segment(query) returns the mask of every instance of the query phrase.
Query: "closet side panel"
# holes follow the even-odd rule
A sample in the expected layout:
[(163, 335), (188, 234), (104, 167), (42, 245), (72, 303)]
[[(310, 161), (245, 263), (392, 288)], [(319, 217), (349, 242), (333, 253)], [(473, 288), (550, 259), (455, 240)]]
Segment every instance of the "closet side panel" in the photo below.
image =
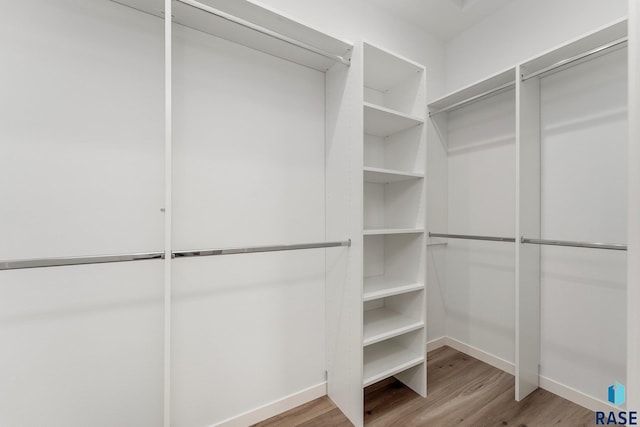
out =
[[(627, 53), (624, 48), (567, 70), (545, 77), (541, 81), (541, 238), (573, 241), (627, 243)], [(626, 252), (566, 247), (541, 247), (541, 376), (584, 393), (606, 403), (608, 386), (626, 378)]]
[[(447, 207), (448, 203), (448, 158), (446, 138), (447, 130), (446, 113), (432, 117), (426, 124), (427, 128), (427, 164), (426, 175), (427, 197), (427, 230), (433, 232), (443, 232), (448, 229)], [(443, 242), (443, 239), (434, 238), (428, 239), (427, 250), (427, 340), (432, 341), (446, 336), (446, 315), (444, 298), (446, 287), (446, 257), (448, 244), (433, 245), (429, 247), (429, 243)], [(443, 133), (439, 133), (441, 129), (445, 129)]]
[(362, 271), (363, 267), (363, 133), (363, 87), (362, 44), (358, 44), (354, 50), (350, 68), (337, 64), (326, 73), (326, 208), (327, 240), (351, 238), (352, 244), (350, 248), (327, 252), (326, 263), (326, 335), (327, 339), (326, 360), (328, 375), (327, 393), (330, 398), (356, 427), (363, 425), (363, 327), (362, 323), (363, 315), (362, 301), (363, 287)]
[[(536, 245), (522, 244), (519, 239), (523, 236), (529, 238), (540, 238), (540, 146), (540, 79), (533, 79), (523, 82), (518, 79), (517, 85), (517, 147), (518, 181), (516, 244), (516, 374), (515, 398), (519, 401), (538, 388), (539, 384), (540, 340), (540, 247)], [(518, 69), (517, 76), (521, 75), (522, 70)]]
[[(173, 55), (174, 134), (173, 239), (174, 250), (205, 248), (246, 247), (287, 243), (321, 242), (325, 240), (324, 107), (324, 74), (175, 24)], [(324, 394), (325, 346), (325, 249), (245, 254), (173, 260), (172, 270), (172, 424), (182, 427), (212, 425), (315, 386)]]
[[(12, 259), (160, 251), (163, 247), (163, 71), (162, 20), (109, 1), (34, 0), (2, 3), (0, 22), (0, 50), (2, 54), (0, 85), (0, 260)], [(0, 426), (38, 426), (71, 427), (128, 425), (154, 427), (162, 424), (162, 261), (157, 260), (126, 263), (0, 271)]]
[[(629, 1), (629, 97), (629, 136), (628, 141), (629, 189), (628, 246), (629, 244), (628, 259), (635, 260), (640, 259), (640, 221), (636, 220), (640, 217), (640, 4), (634, 0)], [(640, 262), (628, 262), (627, 295), (628, 354), (627, 359), (627, 382), (628, 400), (627, 404), (630, 410), (640, 410), (640, 309)]]
[[(515, 226), (515, 124), (514, 91), (509, 91), (449, 113), (448, 151), (448, 233), (465, 234), (513, 237)], [(510, 363), (514, 362), (514, 303), (515, 249), (512, 243), (476, 241), (449, 239), (446, 258), (446, 281), (445, 300), (447, 315), (447, 336), (482, 350)]]

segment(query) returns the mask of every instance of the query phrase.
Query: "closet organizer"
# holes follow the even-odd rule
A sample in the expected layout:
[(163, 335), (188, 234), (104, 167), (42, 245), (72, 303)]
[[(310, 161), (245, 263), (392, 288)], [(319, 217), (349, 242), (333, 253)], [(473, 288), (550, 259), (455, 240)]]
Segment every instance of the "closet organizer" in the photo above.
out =
[(515, 396), (518, 401), (540, 386), (594, 409), (605, 408), (607, 386), (626, 377), (626, 292), (627, 88), (627, 24), (626, 19), (592, 32), (496, 75), (433, 102), (429, 105), (434, 133), (441, 146), (429, 146), (446, 164), (448, 192), (429, 191), (429, 204), (438, 200), (448, 210), (430, 215), (429, 234), (435, 245), (429, 249), (438, 269), (446, 264), (445, 303), (447, 314), (447, 333), (452, 342), (477, 347), (495, 365), (515, 375)]

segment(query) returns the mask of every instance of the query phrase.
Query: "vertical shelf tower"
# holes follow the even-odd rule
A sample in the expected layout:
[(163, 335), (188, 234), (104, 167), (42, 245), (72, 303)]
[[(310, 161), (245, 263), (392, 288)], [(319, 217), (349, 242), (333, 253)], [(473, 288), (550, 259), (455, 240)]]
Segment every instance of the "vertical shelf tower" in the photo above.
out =
[(422, 396), (426, 396), (425, 269), (425, 169), (426, 165), (425, 114), (425, 68), (367, 43), (363, 43), (363, 70), (364, 82), (363, 125), (364, 129), (363, 160), (363, 387), (393, 376)]
[(426, 396), (426, 188), (425, 183), (426, 161), (426, 78), (425, 67), (362, 41), (356, 45), (352, 54), (350, 67), (334, 66), (326, 73), (326, 171), (327, 240), (342, 235), (352, 236), (352, 247), (345, 253), (327, 253), (326, 309), (327, 327), (327, 391), (329, 396), (356, 427), (364, 424), (364, 387), (393, 376), (422, 396)]

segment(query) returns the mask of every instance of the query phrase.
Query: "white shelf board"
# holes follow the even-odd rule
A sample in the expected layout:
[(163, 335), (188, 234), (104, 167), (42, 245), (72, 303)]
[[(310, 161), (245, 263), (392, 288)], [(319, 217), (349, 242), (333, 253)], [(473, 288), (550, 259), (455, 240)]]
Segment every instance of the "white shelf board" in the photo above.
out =
[(424, 178), (424, 174), (379, 168), (371, 167), (364, 167), (364, 181), (372, 183), (381, 183), (383, 184), (408, 180)]
[[(336, 60), (328, 58), (316, 53), (227, 20), (178, 1), (172, 1), (173, 22), (255, 49), (280, 58), (321, 71), (325, 71), (335, 64)], [(354, 45), (318, 31), (269, 8), (250, 1), (242, 0), (196, 0), (200, 3), (255, 25), (326, 52), (349, 59)], [(164, 2), (160, 0), (111, 0), (116, 2), (160, 17), (164, 17)]]
[(425, 123), (421, 118), (412, 116), (374, 104), (365, 102), (364, 105), (364, 133), (381, 137), (385, 137), (416, 126)]
[(420, 65), (414, 62), (391, 53), (364, 42), (364, 86), (380, 92), (384, 92), (397, 86), (417, 73), (422, 72), (424, 68)]
[(463, 101), (493, 90), (510, 83), (515, 82), (516, 76), (515, 68), (508, 69), (488, 77), (477, 82), (448, 94), (429, 103), (428, 107), (430, 111), (436, 111), (448, 108)]
[(364, 311), (363, 337), (363, 346), (367, 346), (425, 327), (423, 322), (383, 307), (377, 309)]
[(417, 354), (399, 345), (392, 341), (384, 341), (367, 347), (364, 351), (364, 381), (363, 386), (366, 387), (424, 362), (425, 358), (424, 354)]
[[(627, 37), (628, 33), (627, 26), (627, 20), (623, 19), (575, 39), (558, 47), (552, 49), (534, 58), (523, 63), (521, 67), (525, 76), (548, 67), (564, 60), (600, 47), (608, 43)], [(577, 61), (569, 66), (575, 65), (584, 61)], [(585, 60), (593, 59), (593, 55), (592, 57)]]
[(363, 231), (363, 235), (382, 235), (403, 234), (415, 234), (424, 233), (424, 228), (389, 228), (387, 229), (366, 229)]
[(382, 298), (395, 295), (398, 295), (410, 292), (422, 290), (424, 289), (424, 284), (401, 279), (388, 277), (383, 275), (384, 276), (377, 276), (364, 278), (364, 285), (363, 300), (364, 302)]

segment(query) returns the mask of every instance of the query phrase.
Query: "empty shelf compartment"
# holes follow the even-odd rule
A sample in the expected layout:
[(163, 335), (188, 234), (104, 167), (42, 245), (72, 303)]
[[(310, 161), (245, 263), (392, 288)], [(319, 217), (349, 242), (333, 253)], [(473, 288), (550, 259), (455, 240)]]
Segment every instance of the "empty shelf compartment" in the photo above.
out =
[(376, 309), (364, 311), (364, 334), (363, 345), (368, 346), (424, 327), (424, 322), (403, 314), (384, 307)]
[(370, 134), (375, 136), (386, 137), (405, 130), (415, 127), (424, 123), (423, 119), (369, 103), (364, 103), (364, 130), (366, 134)]
[(364, 349), (364, 379), (363, 386), (365, 387), (392, 376), (420, 364), (424, 362), (425, 358), (424, 350), (421, 354), (401, 345), (394, 340), (387, 340), (382, 342), (369, 346)]

